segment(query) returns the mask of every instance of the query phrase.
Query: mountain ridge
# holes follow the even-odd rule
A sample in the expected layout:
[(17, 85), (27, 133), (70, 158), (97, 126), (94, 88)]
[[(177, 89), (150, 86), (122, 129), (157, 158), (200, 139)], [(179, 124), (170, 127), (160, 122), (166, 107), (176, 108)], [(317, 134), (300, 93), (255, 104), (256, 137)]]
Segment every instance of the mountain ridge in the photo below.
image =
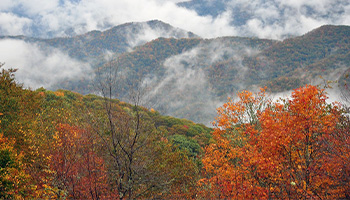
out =
[[(79, 37), (92, 37), (87, 47), (72, 38), (65, 38), (66, 43), (72, 42), (78, 45), (67, 46), (63, 51), (78, 59), (89, 61), (93, 68), (92, 73), (97, 73), (96, 69), (103, 70), (108, 65), (118, 68), (124, 77), (115, 93), (118, 98), (125, 100), (132, 88), (140, 86), (147, 90), (146, 101), (156, 104), (155, 108), (163, 114), (184, 118), (203, 123), (208, 125), (215, 115), (215, 109), (228, 97), (243, 89), (254, 89), (261, 87), (268, 86), (271, 92), (282, 92), (297, 88), (306, 84), (318, 82), (317, 77), (321, 76), (326, 79), (337, 80), (350, 65), (349, 55), (350, 49), (350, 26), (344, 26), (326, 25), (313, 30), (301, 36), (286, 39), (282, 41), (256, 38), (231, 36), (207, 39), (197, 37), (185, 38), (174, 38), (159, 37), (133, 48), (125, 48), (119, 51), (110, 47), (111, 42), (105, 41), (99, 41), (109, 37), (101, 37), (102, 31), (91, 31)], [(68, 89), (85, 94), (95, 92), (92, 86), (96, 84), (95, 80), (85, 80), (75, 78), (62, 80), (51, 89)], [(156, 20), (149, 22), (153, 28), (162, 23)], [(112, 49), (108, 61), (105, 57), (107, 52), (100, 49)], [(75, 56), (76, 48), (85, 49)], [(59, 39), (52, 39), (53, 44), (59, 44)], [(127, 27), (136, 27), (131, 23), (123, 25)], [(109, 32), (116, 32), (110, 29)], [(128, 39), (124, 38), (124, 42)]]
[(145, 22), (132, 22), (119, 25), (103, 31), (96, 30), (87, 32), (87, 33), (70, 37), (61, 37), (46, 39), (22, 36), (0, 36), (0, 39), (17, 39), (33, 43), (41, 43), (41, 46), (49, 45), (50, 47), (57, 48), (63, 51), (67, 51), (71, 57), (83, 60), (87, 60), (86, 57), (98, 58), (109, 51), (119, 54), (127, 51), (133, 48), (133, 47), (141, 45), (149, 41), (160, 37), (189, 38), (195, 38), (200, 37), (193, 33), (177, 28), (173, 27), (169, 24), (163, 22), (159, 20), (153, 20)]

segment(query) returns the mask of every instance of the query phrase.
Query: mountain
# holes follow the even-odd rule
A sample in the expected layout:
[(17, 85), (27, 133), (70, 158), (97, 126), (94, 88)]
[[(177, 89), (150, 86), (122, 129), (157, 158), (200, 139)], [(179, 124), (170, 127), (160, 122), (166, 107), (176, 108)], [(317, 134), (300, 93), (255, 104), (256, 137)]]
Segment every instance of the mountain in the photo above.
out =
[[(75, 77), (60, 80), (48, 89), (67, 89), (85, 94), (90, 93), (101, 93), (95, 87), (107, 78), (100, 75), (111, 69), (117, 69), (118, 82), (114, 91), (115, 96), (127, 102), (131, 92), (142, 91), (142, 96), (146, 105), (158, 110), (163, 114), (184, 118), (209, 125), (215, 116), (215, 109), (238, 91), (245, 89), (253, 90), (266, 85), (271, 92), (284, 92), (308, 84), (318, 84), (328, 80), (338, 80), (350, 66), (350, 27), (329, 25), (323, 26), (301, 36), (286, 39), (282, 41), (244, 37), (236, 37), (232, 36), (208, 39), (199, 38), (195, 34), (174, 28), (169, 25), (159, 21), (151, 21), (144, 23), (132, 23), (121, 25), (105, 31), (93, 31), (76, 37), (66, 38), (40, 39), (21, 37), (4, 37), (19, 39), (29, 42), (35, 42), (40, 44), (41, 48), (57, 48), (74, 58), (90, 63), (92, 70), (88, 72), (93, 79)], [(145, 42), (150, 38), (146, 32), (151, 33), (161, 29), (159, 35), (165, 36)], [(346, 81), (347, 76), (343, 76), (342, 81)], [(109, 59), (105, 60), (107, 54)], [(323, 80), (318, 77), (323, 76)]]
[(82, 35), (78, 35), (74, 37), (66, 37), (47, 39), (34, 38), (22, 36), (1, 36), (0, 39), (17, 39), (32, 43), (39, 43), (42, 48), (52, 47), (57, 48), (65, 52), (70, 56), (74, 58), (87, 61), (88, 60), (100, 59), (100, 58), (109, 53), (118, 54), (128, 51), (135, 47), (143, 44), (159, 37), (174, 38), (188, 38), (199, 37), (194, 34), (178, 28), (173, 27), (170, 25), (158, 20), (151, 20), (153, 21), (141, 22), (135, 22), (119, 25), (104, 31), (92, 31)]
[[(349, 36), (350, 26), (336, 26), (326, 25), (301, 36), (280, 41), (238, 37), (226, 37), (210, 39), (169, 39), (161, 38), (150, 42), (120, 56), (115, 64), (129, 80), (142, 80), (136, 84), (147, 89), (146, 101), (154, 104), (155, 108), (166, 114), (189, 119), (207, 124), (214, 118), (216, 108), (226, 101), (227, 96), (231, 96), (240, 90), (245, 89), (253, 90), (259, 87), (268, 86), (270, 92), (284, 92), (301, 86), (305, 84), (317, 84), (323, 82), (319, 79), (320, 75), (326, 80), (337, 80), (349, 66)], [(125, 83), (121, 90), (115, 92), (123, 98), (135, 85)]]
[(282, 84), (280, 88), (276, 87), (270, 87), (275, 91), (281, 91), (294, 88), (306, 83), (311, 83), (317, 76), (323, 76), (328, 79), (337, 80), (342, 73), (350, 66), (350, 26), (338, 26), (326, 25), (312, 31), (302, 36), (285, 40), (275, 45), (263, 52), (257, 57), (265, 57), (269, 59), (265, 60), (261, 60), (253, 65), (258, 66), (268, 65), (268, 69), (262, 69), (259, 71), (271, 71), (266, 77), (259, 77), (270, 83), (282, 77), (286, 77), (291, 78), (300, 83), (300, 84), (287, 88), (283, 87), (283, 83), (276, 82), (275, 84)]

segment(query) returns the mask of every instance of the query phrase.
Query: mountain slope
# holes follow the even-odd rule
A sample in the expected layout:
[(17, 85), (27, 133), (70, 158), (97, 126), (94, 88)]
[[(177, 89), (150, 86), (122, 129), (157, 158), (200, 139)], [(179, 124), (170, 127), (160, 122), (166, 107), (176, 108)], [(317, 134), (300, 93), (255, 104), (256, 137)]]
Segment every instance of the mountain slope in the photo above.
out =
[[(126, 24), (103, 32), (95, 31), (72, 38), (59, 38), (47, 40), (40, 40), (43, 48), (57, 47), (74, 57), (90, 62), (94, 70), (91, 75), (95, 80), (75, 78), (61, 81), (49, 89), (68, 89), (83, 93), (96, 93), (94, 86), (99, 84), (98, 74), (110, 68), (118, 70), (118, 83), (114, 92), (114, 96), (126, 101), (130, 93), (142, 89), (144, 101), (150, 106), (158, 110), (163, 114), (184, 118), (209, 125), (215, 115), (215, 109), (230, 96), (243, 89), (253, 89), (266, 86), (273, 92), (281, 92), (293, 89), (308, 83), (316, 84), (323, 80), (316, 80), (321, 75), (327, 80), (337, 80), (350, 65), (350, 27), (329, 25), (321, 27), (301, 36), (280, 41), (242, 37), (225, 37), (209, 39), (201, 39), (190, 33), (180, 31), (156, 20), (146, 23), (150, 30), (167, 30), (164, 34), (173, 38), (159, 38), (130, 49), (135, 41), (146, 41), (139, 37), (145, 23), (136, 23)], [(14, 37), (28, 41), (40, 41), (32, 38)], [(105, 54), (110, 56), (109, 63), (105, 58)], [(133, 31), (132, 39), (127, 35)], [(184, 36), (193, 38), (175, 38)]]
[(332, 79), (339, 78), (339, 74), (337, 77), (328, 77), (327, 75), (331, 74), (336, 70), (343, 70), (349, 66), (350, 59), (348, 55), (350, 51), (350, 26), (333, 26), (329, 25), (327, 26), (323, 26), (308, 33), (302, 36), (286, 40), (273, 46), (260, 54), (259, 56), (269, 58), (264, 62), (259, 62), (259, 65), (268, 65), (270, 74), (264, 78), (266, 81), (282, 76), (298, 78), (301, 83), (310, 83), (315, 77), (320, 75)]
[[(240, 90), (268, 86), (271, 92), (280, 92), (290, 90), (308, 83), (316, 83), (319, 75), (327, 79), (337, 80), (349, 64), (349, 52), (350, 48), (349, 35), (350, 26), (323, 26), (302, 36), (281, 41), (277, 41), (236, 37), (228, 37), (205, 40), (204, 39), (184, 40), (180, 41), (164, 39), (159, 39), (151, 42), (119, 57), (119, 66), (135, 73), (142, 71), (138, 79), (143, 81), (139, 85), (148, 85), (147, 101), (152, 102), (157, 105), (157, 109), (164, 113), (179, 117), (186, 118), (208, 124), (215, 115), (215, 108), (229, 96)], [(186, 48), (180, 48), (182, 51), (169, 51), (174, 44), (195, 42)]]

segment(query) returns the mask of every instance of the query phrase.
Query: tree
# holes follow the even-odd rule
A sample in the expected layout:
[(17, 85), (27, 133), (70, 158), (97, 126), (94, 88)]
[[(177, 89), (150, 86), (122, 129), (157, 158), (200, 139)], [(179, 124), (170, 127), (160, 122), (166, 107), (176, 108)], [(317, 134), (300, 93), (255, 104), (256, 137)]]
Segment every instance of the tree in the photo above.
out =
[(338, 126), (336, 130), (332, 134), (327, 137), (325, 142), (323, 146), (324, 150), (324, 154), (327, 155), (325, 162), (325, 167), (333, 170), (329, 174), (328, 179), (333, 180), (333, 189), (330, 193), (332, 198), (345, 199), (350, 199), (350, 137), (350, 119), (348, 113), (349, 108), (345, 107), (345, 114), (340, 117)]
[[(1, 69), (0, 74), (0, 113), (2, 113), (1, 120), (1, 133), (5, 139), (2, 141), (8, 141), (9, 143), (7, 147), (10, 157), (8, 157), (15, 160), (7, 163), (17, 163), (15, 168), (25, 174), (26, 180), (26, 184), (22, 184), (23, 188), (18, 188), (21, 192), (22, 197), (31, 198), (36, 198), (41, 197), (46, 192), (42, 190), (43, 181), (43, 177), (37, 176), (45, 169), (46, 159), (43, 155), (41, 150), (43, 146), (42, 139), (43, 135), (36, 130), (37, 114), (40, 112), (42, 99), (39, 94), (28, 89), (24, 89), (22, 85), (16, 82), (14, 73), (18, 70), (12, 69)], [(0, 64), (0, 68), (2, 68), (4, 64)]]
[(267, 109), (261, 114), (260, 118), (262, 130), (259, 136), (259, 140), (257, 146), (261, 153), (262, 158), (259, 164), (259, 169), (265, 169), (269, 166), (276, 166), (268, 170), (268, 174), (262, 171), (261, 174), (267, 176), (270, 189), (271, 195), (277, 198), (285, 197), (292, 198), (330, 198), (330, 192), (333, 188), (333, 180), (326, 174), (331, 173), (332, 169), (326, 167), (326, 161), (328, 157), (325, 153), (324, 148), (324, 144), (330, 141), (326, 139), (333, 134), (336, 129), (337, 123), (340, 116), (339, 107), (336, 105), (330, 105), (325, 102), (327, 98), (324, 92), (316, 87), (307, 85), (307, 86), (295, 90), (292, 94), (292, 99), (285, 102), (285, 105), (276, 103), (271, 108)]
[(118, 96), (116, 92), (120, 82), (121, 75), (113, 61), (109, 61), (104, 68), (98, 72), (98, 89), (104, 99), (103, 103), (104, 111), (98, 115), (94, 115), (90, 111), (90, 119), (92, 127), (96, 134), (100, 136), (101, 140), (108, 156), (108, 169), (111, 173), (112, 183), (116, 188), (119, 195), (119, 199), (131, 199), (143, 197), (146, 195), (150, 195), (163, 184), (157, 181), (158, 170), (149, 168), (154, 164), (153, 162), (156, 151), (156, 147), (154, 143), (159, 137), (153, 123), (146, 113), (147, 109), (140, 106), (142, 96), (144, 91), (139, 87), (137, 83), (129, 83), (129, 92), (131, 101), (133, 105), (130, 107), (122, 108), (117, 104), (118, 100), (112, 99)]
[(108, 185), (107, 173), (103, 159), (97, 155), (97, 148), (95, 144), (96, 142), (92, 136), (88, 131), (66, 124), (59, 124), (56, 128), (56, 132), (53, 137), (54, 141), (50, 154), (50, 170), (52, 171), (53, 177), (51, 182), (55, 196), (54, 198), (58, 198), (89, 199), (102, 199), (111, 198)]
[[(324, 91), (314, 86), (307, 86), (294, 90), (292, 94), (292, 98), (273, 103), (268, 101), (267, 104), (260, 100), (264, 95), (259, 94), (255, 96), (248, 92), (239, 93), (240, 101), (235, 103), (229, 102), (218, 110), (219, 114), (214, 135), (216, 142), (208, 147), (203, 162), (207, 177), (200, 182), (210, 193), (203, 195), (214, 194), (216, 198), (274, 198), (281, 199), (288, 198), (292, 199), (311, 198), (345, 198), (344, 192), (348, 188), (346, 176), (348, 166), (335, 156), (337, 151), (339, 153), (340, 144), (348, 145), (349, 141), (345, 141), (335, 137), (335, 133), (340, 131), (342, 136), (346, 136), (348, 132), (338, 128), (338, 124), (341, 114), (339, 106), (335, 104), (327, 104)], [(257, 106), (265, 109), (251, 109), (253, 114), (247, 114), (249, 105), (265, 105), (265, 107)], [(347, 148), (340, 153), (349, 153)], [(338, 174), (344, 172), (341, 180)]]
[[(0, 198), (3, 199), (15, 198), (19, 198), (24, 197), (20, 194), (24, 194), (26, 189), (25, 184), (28, 179), (28, 174), (24, 171), (23, 164), (23, 154), (18, 154), (16, 150), (14, 149), (14, 145), (15, 141), (7, 138), (0, 132)], [(0, 113), (0, 117), (4, 114)], [(1, 127), (1, 119), (0, 121), (0, 129)]]
[(30, 194), (31, 190), (30, 186), (26, 185), (31, 177), (25, 171), (25, 166), (23, 162), (23, 154), (18, 152), (14, 149), (14, 145), (15, 141), (7, 138), (0, 132), (0, 199), (24, 198)]
[(265, 190), (259, 184), (256, 179), (253, 178), (252, 167), (247, 160), (251, 154), (254, 154), (253, 150), (249, 143), (249, 136), (246, 132), (255, 132), (259, 129), (258, 112), (263, 111), (269, 102), (266, 96), (264, 88), (258, 93), (254, 94), (248, 91), (243, 91), (237, 94), (239, 101), (235, 102), (232, 98), (226, 103), (222, 107), (218, 108), (218, 116), (214, 122), (215, 128), (213, 134), (215, 142), (209, 145), (205, 150), (205, 155), (202, 161), (204, 166), (205, 176), (199, 183), (202, 188), (202, 193), (200, 194), (206, 198), (213, 198), (220, 199), (225, 198), (248, 199), (253, 198), (258, 191)]

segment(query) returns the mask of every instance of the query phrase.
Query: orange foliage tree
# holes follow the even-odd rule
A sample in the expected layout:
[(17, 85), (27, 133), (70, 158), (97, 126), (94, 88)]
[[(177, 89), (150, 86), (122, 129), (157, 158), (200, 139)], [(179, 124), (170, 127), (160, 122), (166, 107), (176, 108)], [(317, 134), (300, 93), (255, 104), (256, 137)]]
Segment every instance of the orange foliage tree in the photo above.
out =
[(244, 91), (238, 95), (240, 99), (238, 102), (230, 101), (218, 110), (219, 115), (215, 123), (214, 138), (216, 142), (208, 146), (203, 161), (206, 177), (200, 181), (204, 197), (219, 198), (275, 198), (279, 199), (289, 198), (293, 199), (308, 198), (345, 198), (349, 180), (345, 178), (349, 168), (342, 158), (336, 157), (336, 153), (349, 155), (349, 149), (342, 149), (341, 145), (349, 146), (349, 140), (341, 139), (348, 136), (347, 128), (339, 129), (339, 121), (341, 114), (339, 106), (335, 104), (327, 104), (324, 91), (314, 86), (307, 86), (294, 90), (291, 99), (282, 100), (273, 103), (267, 99), (263, 90), (257, 94)]
[(53, 136), (55, 140), (50, 157), (50, 169), (53, 175), (51, 182), (55, 198), (91, 199), (101, 199), (112, 198), (106, 194), (110, 191), (108, 191), (108, 185), (107, 174), (102, 157), (98, 156), (96, 142), (88, 131), (66, 124), (58, 124), (56, 133)]

